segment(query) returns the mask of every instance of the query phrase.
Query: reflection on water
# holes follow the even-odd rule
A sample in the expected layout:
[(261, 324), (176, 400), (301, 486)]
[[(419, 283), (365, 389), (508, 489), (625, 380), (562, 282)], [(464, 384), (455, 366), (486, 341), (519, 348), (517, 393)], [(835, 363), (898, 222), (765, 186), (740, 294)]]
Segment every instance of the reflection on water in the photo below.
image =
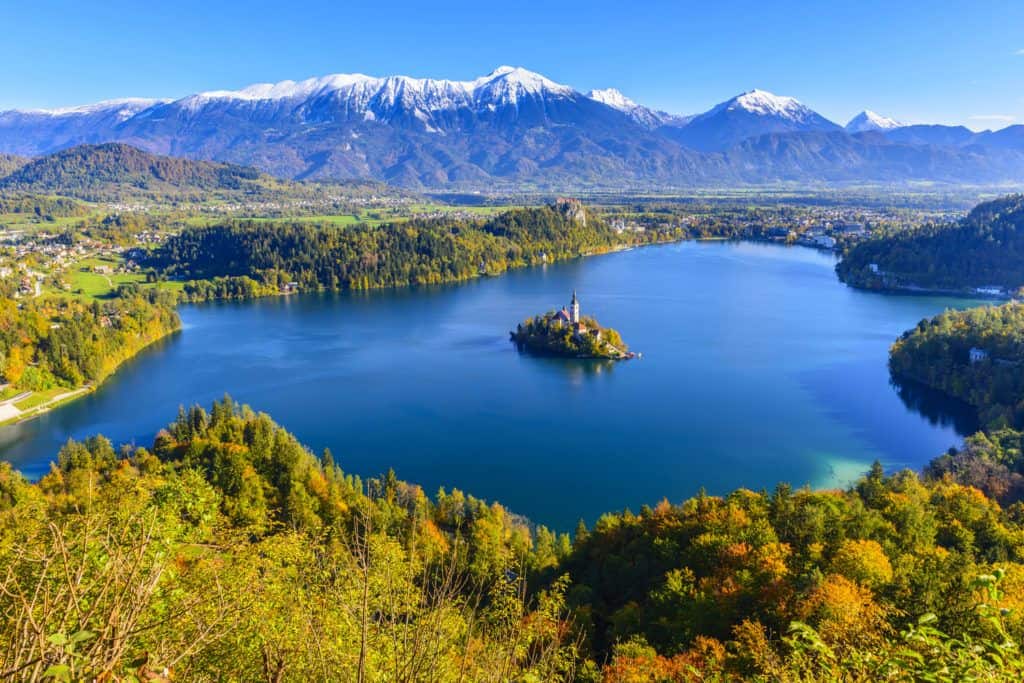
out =
[[(184, 331), (140, 354), (92, 394), (30, 422), (0, 429), (0, 455), (29, 476), (41, 476), (64, 441), (101, 433), (116, 443), (149, 444), (183, 404), (208, 404), (226, 393), (271, 415), (317, 453), (329, 447), (346, 472), (373, 477), (390, 468), (429, 491), (455, 486), (561, 530), (570, 530), (581, 516), (591, 522), (605, 511), (683, 499), (703, 488), (716, 495), (739, 487), (772, 488), (779, 482), (832, 486), (845, 484), (878, 458), (887, 469), (918, 468), (974, 429), (953, 410), (890, 385), (886, 361), (890, 341), (922, 318), (970, 302), (939, 297), (896, 297), (850, 290), (835, 280), (833, 257), (812, 250), (765, 245), (688, 243), (653, 247), (529, 269), (458, 285), (333, 294), (315, 294), (181, 307)], [(507, 331), (529, 314), (558, 307), (577, 289), (583, 311), (611, 324), (645, 357), (625, 362), (536, 357), (517, 353)]]
[(980, 426), (976, 410), (968, 404), (909, 378), (891, 375), (891, 384), (896, 390), (898, 395), (906, 406), (923, 416), (934, 426), (951, 427), (959, 434), (972, 434), (979, 430)]
[(583, 359), (565, 358), (552, 355), (538, 355), (521, 348), (517, 348), (518, 353), (523, 359), (536, 364), (548, 372), (557, 373), (565, 377), (573, 385), (581, 385), (585, 382), (592, 381), (603, 377), (607, 378), (612, 373), (617, 361), (605, 359)]

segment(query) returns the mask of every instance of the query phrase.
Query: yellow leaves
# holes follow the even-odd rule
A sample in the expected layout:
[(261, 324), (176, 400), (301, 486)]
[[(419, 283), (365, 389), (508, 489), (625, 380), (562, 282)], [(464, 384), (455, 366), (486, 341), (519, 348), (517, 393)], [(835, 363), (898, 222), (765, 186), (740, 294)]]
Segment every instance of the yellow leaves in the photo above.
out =
[(1000, 601), (992, 607), (1008, 610), (1004, 617), (1004, 621), (1011, 631), (1018, 633), (1024, 632), (1024, 564), (1014, 563), (1002, 563), (998, 565), (1006, 571), (999, 587), (1002, 594)]
[(729, 504), (718, 509), (715, 514), (711, 516), (713, 521), (725, 529), (734, 530), (738, 530), (747, 527), (751, 522), (750, 517), (746, 511), (737, 505)]
[(807, 545), (806, 553), (810, 561), (817, 562), (821, 560), (823, 549), (824, 551), (824, 544), (819, 542), (812, 542)]
[(337, 513), (337, 516), (342, 516), (349, 512), (351, 508), (347, 503), (339, 498), (337, 498), (332, 501), (334, 511)]
[(833, 647), (842, 648), (864, 647), (869, 641), (879, 638), (885, 629), (885, 610), (875, 603), (871, 590), (841, 575), (829, 574), (810, 593), (798, 607), (798, 614), (802, 620), (815, 625), (823, 640)]
[(27, 357), (26, 350), (20, 346), (12, 346), (9, 350), (2, 370), (4, 379), (11, 384), (16, 384), (21, 378), (27, 366)]
[(312, 494), (322, 502), (326, 502), (329, 498), (329, 490), (327, 481), (320, 471), (310, 466), (307, 475), (307, 486)]
[(433, 558), (448, 553), (450, 546), (449, 541), (433, 521), (428, 519), (422, 521), (419, 526), (419, 531), (418, 538), (421, 550), (427, 559)]
[(890, 562), (879, 543), (872, 540), (848, 540), (843, 542), (830, 564), (833, 572), (871, 588), (876, 588), (889, 582), (893, 577), (893, 570)]
[(756, 555), (759, 572), (769, 581), (777, 581), (786, 577), (789, 572), (787, 561), (793, 552), (788, 544), (782, 543), (769, 543), (759, 548)]

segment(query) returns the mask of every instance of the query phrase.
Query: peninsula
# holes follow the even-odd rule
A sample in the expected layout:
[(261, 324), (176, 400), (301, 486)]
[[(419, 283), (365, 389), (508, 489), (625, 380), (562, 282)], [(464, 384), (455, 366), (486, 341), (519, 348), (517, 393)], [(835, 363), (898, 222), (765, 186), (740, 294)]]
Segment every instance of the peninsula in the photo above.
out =
[(620, 360), (634, 358), (636, 354), (629, 351), (618, 332), (611, 328), (602, 328), (594, 318), (581, 316), (578, 298), (574, 290), (570, 305), (558, 311), (536, 316), (521, 323), (511, 333), (511, 339), (520, 349), (540, 354), (580, 358)]

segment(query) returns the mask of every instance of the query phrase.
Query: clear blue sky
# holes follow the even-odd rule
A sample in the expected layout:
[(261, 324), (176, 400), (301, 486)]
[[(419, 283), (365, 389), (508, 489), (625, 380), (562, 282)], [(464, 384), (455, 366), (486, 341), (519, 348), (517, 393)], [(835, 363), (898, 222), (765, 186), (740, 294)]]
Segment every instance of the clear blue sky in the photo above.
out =
[(1024, 122), (1024, 1), (1017, 1), (756, 2), (706, 1), (532, 2), (459, 2), (310, 0), (229, 2), (222, 0), (1, 0), (0, 17), (4, 38), (0, 43), (0, 108), (64, 106), (126, 96), (177, 97), (203, 90), (235, 88), (254, 83), (346, 72), (470, 79), (503, 64), (521, 65), (584, 91), (596, 87), (615, 87), (639, 102), (678, 113), (695, 113), (753, 86), (796, 97), (840, 123), (864, 107), (909, 122), (961, 123), (977, 129)]

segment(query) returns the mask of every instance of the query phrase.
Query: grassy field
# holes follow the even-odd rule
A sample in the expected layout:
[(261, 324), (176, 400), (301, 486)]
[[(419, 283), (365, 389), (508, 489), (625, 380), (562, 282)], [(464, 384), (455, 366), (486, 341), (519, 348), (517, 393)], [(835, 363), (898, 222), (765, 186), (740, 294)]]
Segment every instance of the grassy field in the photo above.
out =
[[(48, 288), (46, 293), (50, 295), (78, 298), (88, 300), (109, 298), (121, 285), (135, 283), (144, 288), (157, 287), (180, 291), (184, 283), (170, 281), (157, 283), (147, 283), (145, 274), (140, 272), (130, 273), (118, 273), (114, 272), (122, 263), (122, 259), (112, 258), (90, 258), (77, 262), (65, 271), (64, 279), (69, 285), (69, 290), (63, 290)], [(110, 273), (96, 272), (96, 267), (109, 267)]]
[(62, 387), (55, 387), (55, 388), (33, 393), (25, 399), (14, 403), (15, 407), (22, 411), (28, 411), (50, 401), (59, 395), (72, 390)]
[[(78, 295), (86, 298), (98, 298), (107, 295), (119, 285), (134, 282), (140, 283), (146, 281), (143, 274), (118, 274), (113, 272), (120, 264), (116, 259), (91, 258), (78, 262), (67, 271), (66, 279), (70, 286), (72, 294)], [(112, 271), (108, 274), (98, 273), (95, 268), (108, 268)]]
[(24, 213), (16, 213), (12, 214), (0, 214), (0, 225), (9, 230), (23, 231), (28, 233), (43, 232), (60, 232), (67, 228), (75, 226), (83, 220), (82, 216), (66, 217), (58, 217), (51, 220), (44, 220), (32, 214)]

